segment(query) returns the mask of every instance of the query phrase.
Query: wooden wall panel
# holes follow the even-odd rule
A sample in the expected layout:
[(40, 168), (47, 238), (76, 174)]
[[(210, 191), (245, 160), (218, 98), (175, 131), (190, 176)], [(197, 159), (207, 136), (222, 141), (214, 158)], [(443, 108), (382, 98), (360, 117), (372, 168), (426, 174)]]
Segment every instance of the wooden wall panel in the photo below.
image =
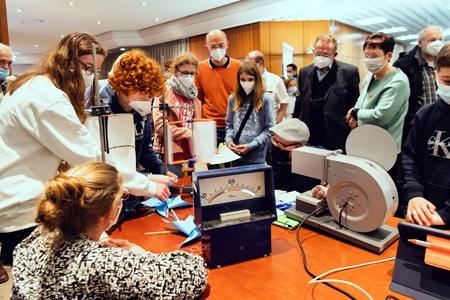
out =
[(9, 37), (7, 19), (6, 0), (0, 0), (0, 42), (4, 44), (9, 45)]

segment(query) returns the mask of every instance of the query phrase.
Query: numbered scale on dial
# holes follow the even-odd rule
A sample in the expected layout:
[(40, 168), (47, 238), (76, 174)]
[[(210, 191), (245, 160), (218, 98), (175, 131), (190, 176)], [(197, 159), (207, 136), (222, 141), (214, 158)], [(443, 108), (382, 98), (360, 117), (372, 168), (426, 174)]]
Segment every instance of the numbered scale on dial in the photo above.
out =
[(201, 194), (200, 197), (202, 206), (214, 205), (227, 202), (245, 200), (251, 198), (258, 198), (265, 197), (264, 171), (260, 171), (254, 173), (234, 174), (226, 176), (206, 178), (202, 179), (200, 183)]

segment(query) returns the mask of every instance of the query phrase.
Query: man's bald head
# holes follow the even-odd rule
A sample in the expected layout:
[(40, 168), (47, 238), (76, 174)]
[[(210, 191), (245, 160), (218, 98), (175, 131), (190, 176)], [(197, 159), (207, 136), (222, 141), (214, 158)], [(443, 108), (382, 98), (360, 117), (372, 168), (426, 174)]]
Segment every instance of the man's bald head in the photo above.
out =
[(227, 38), (225, 33), (223, 31), (219, 30), (211, 30), (206, 36), (206, 44), (209, 45), (213, 40), (215, 41), (220, 40), (224, 43), (228, 42), (227, 41)]
[(264, 72), (265, 65), (263, 53), (261, 51), (257, 50), (253, 50), (248, 53), (246, 57), (246, 60), (250, 60), (255, 62), (260, 70), (261, 74), (265, 73)]

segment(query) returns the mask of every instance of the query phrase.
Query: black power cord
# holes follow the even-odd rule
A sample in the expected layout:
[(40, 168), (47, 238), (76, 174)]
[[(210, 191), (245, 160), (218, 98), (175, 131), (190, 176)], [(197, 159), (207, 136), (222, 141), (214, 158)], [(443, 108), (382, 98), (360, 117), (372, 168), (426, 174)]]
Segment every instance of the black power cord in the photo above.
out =
[[(325, 206), (321, 206), (323, 207), (318, 208), (315, 210), (310, 214), (302, 221), (301, 222), (297, 228), (296, 232), (296, 236), (297, 242), (300, 248), (303, 258), (303, 263), (305, 271), (314, 279), (318, 276), (315, 275), (308, 269), (307, 264), (306, 255), (301, 242), (299, 232), (301, 227), (305, 221), (318, 212), (323, 209), (328, 208)], [(322, 282), (326, 285), (330, 287), (343, 294), (349, 298), (353, 300), (357, 299), (347, 292), (330, 283), (326, 282)]]
[(342, 222), (341, 224), (342, 215), (344, 208), (348, 205), (348, 201), (346, 202), (345, 202), (341, 208), (339, 215), (339, 229), (342, 229)]

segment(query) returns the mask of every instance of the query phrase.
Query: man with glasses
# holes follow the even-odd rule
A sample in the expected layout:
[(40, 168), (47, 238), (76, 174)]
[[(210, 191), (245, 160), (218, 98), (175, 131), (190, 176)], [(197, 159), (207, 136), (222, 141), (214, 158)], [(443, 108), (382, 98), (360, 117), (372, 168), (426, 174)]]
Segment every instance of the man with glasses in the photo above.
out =
[(10, 75), (10, 72), (11, 66), (13, 62), (13, 58), (11, 48), (1, 43), (0, 44), (0, 103), (6, 93), (7, 82), (6, 78)]
[(226, 35), (223, 31), (217, 30), (213, 30), (206, 35), (206, 48), (210, 53), (210, 58), (199, 63), (198, 74), (195, 79), (195, 84), (198, 89), (198, 99), (201, 103), (202, 117), (216, 121), (217, 141), (217, 145), (224, 141), (225, 135), (225, 119), (227, 111), (228, 99), (233, 92), (236, 86), (238, 69), (241, 63), (237, 60), (233, 59), (225, 54), (229, 46)]
[(337, 54), (337, 41), (334, 35), (330, 34), (321, 34), (316, 39), (314, 47), (314, 63), (300, 69), (300, 74), (298, 78), (298, 85), (301, 97), (301, 102), (297, 102), (294, 110), (293, 117), (297, 117), (301, 120), (306, 123), (310, 131), (310, 143), (314, 145), (319, 145), (330, 150), (335, 150), (340, 149), (345, 151), (345, 143), (350, 130), (346, 122), (346, 115), (349, 109), (353, 107), (359, 96), (359, 84), (360, 80), (358, 67), (335, 60)]
[(309, 146), (308, 141), (310, 135), (307, 125), (298, 119), (295, 118), (286, 120), (268, 129), (273, 133), (271, 140), (273, 145), (271, 154), (272, 156), (271, 164), (273, 171), (274, 185), (276, 189), (290, 191), (304, 192), (310, 190), (317, 185), (320, 184), (320, 180), (293, 173), (291, 172), (292, 156), (292, 150), (305, 146)]

